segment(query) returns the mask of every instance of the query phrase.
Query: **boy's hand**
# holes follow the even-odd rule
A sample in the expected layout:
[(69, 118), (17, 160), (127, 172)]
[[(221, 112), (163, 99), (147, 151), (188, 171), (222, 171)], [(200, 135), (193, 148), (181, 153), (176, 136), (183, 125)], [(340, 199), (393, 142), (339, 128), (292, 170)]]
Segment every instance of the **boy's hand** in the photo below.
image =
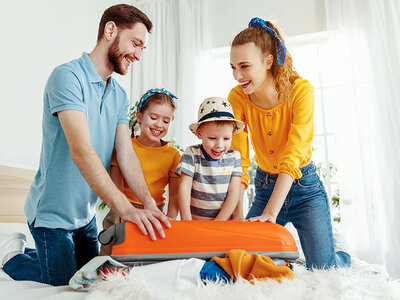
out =
[(239, 214), (234, 212), (232, 215), (232, 216), (231, 220), (234, 221), (244, 221), (244, 217), (242, 213), (241, 215), (239, 212)]

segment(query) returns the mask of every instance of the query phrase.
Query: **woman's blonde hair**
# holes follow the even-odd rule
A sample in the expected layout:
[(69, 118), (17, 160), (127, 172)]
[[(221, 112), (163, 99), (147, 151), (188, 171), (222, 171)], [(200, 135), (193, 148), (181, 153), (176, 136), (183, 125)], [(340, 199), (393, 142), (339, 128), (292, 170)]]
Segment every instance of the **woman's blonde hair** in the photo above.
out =
[[(292, 64), (292, 58), (288, 50), (286, 53), (286, 58), (282, 66), (278, 64), (275, 43), (275, 38), (266, 30), (257, 26), (253, 26), (243, 30), (237, 34), (232, 43), (232, 47), (253, 42), (261, 51), (263, 55), (273, 54), (274, 58), (271, 70), (275, 84), (275, 88), (278, 94), (278, 98), (280, 102), (284, 100), (288, 101), (294, 81), (300, 77), (298, 73), (295, 70)], [(276, 26), (274, 26), (270, 21), (266, 21), (267, 25), (276, 32), (280, 39), (284, 43), (282, 36)]]

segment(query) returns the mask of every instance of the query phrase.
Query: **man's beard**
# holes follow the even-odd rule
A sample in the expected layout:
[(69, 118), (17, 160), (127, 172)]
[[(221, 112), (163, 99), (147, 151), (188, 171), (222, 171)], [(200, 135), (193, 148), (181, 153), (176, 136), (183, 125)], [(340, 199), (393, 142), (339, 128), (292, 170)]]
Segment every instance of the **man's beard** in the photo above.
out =
[(114, 72), (119, 73), (117, 74), (125, 75), (127, 71), (122, 66), (122, 61), (125, 59), (123, 54), (118, 47), (120, 38), (119, 33), (110, 48), (108, 52), (108, 58)]

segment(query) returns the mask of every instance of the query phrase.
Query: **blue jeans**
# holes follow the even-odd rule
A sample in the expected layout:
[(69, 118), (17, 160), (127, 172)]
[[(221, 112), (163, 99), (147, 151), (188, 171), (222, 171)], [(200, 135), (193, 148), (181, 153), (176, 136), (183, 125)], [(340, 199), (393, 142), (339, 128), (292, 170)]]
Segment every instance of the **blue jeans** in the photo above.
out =
[(96, 219), (95, 217), (85, 226), (75, 230), (53, 229), (41, 227), (34, 228), (34, 222), (28, 226), (35, 241), (36, 249), (25, 248), (25, 254), (20, 254), (12, 258), (3, 266), (3, 270), (11, 277), (16, 280), (24, 280), (35, 281), (57, 286), (60, 285), (67, 285), (70, 279), (76, 271), (98, 254), (98, 248)]
[[(335, 252), (334, 248), (330, 210), (327, 194), (323, 185), (316, 171), (315, 164), (312, 162), (301, 169), (302, 177), (294, 181), (281, 209), (277, 217), (276, 223), (285, 226), (289, 221), (293, 224), (297, 231), (300, 239), (301, 246), (305, 256), (307, 268), (327, 269), (333, 267), (344, 267), (350, 265), (350, 255), (342, 251)], [(262, 214), (268, 202), (274, 188), (278, 175), (274, 174), (269, 174), (258, 168), (256, 172), (255, 181), (255, 199), (246, 217), (248, 219)]]

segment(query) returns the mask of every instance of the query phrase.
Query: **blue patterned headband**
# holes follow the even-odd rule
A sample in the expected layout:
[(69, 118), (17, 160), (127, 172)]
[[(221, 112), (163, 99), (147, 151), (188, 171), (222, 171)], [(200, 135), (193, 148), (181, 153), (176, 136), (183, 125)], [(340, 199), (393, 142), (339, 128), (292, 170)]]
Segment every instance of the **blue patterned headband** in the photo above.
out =
[(151, 89), (146, 92), (141, 98), (139, 102), (137, 107), (137, 111), (139, 111), (144, 102), (151, 96), (158, 93), (164, 94), (170, 97), (175, 104), (175, 100), (173, 99), (178, 99), (176, 96), (167, 90), (163, 88), (159, 89), (160, 88), (154, 88), (156, 89)]
[(284, 64), (286, 56), (286, 47), (275, 31), (267, 25), (266, 21), (260, 18), (257, 17), (250, 20), (249, 27), (251, 27), (258, 26), (266, 30), (274, 37), (276, 50), (277, 60), (278, 64), (282, 66)]

